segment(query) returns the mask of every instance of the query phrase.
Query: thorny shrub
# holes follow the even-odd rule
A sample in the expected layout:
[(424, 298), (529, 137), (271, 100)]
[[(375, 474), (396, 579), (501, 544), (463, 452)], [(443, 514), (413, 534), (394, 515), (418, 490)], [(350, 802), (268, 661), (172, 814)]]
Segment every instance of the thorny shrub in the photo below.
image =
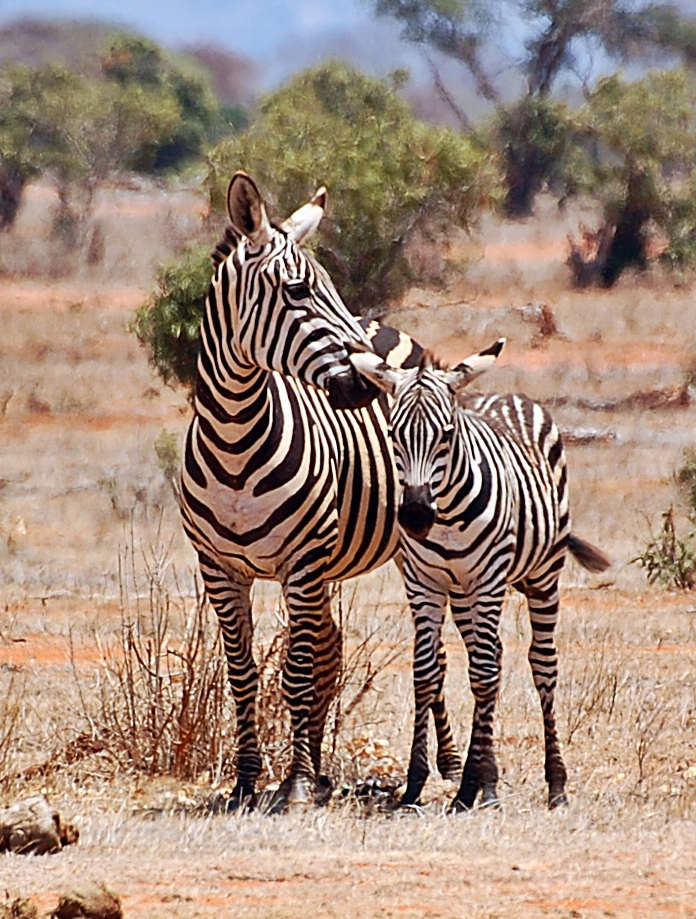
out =
[(669, 588), (692, 589), (696, 586), (696, 549), (693, 542), (696, 537), (696, 450), (687, 447), (683, 455), (683, 463), (673, 476), (687, 504), (688, 528), (683, 536), (678, 535), (674, 507), (670, 506), (662, 516), (663, 522), (659, 533), (653, 535), (643, 551), (632, 560), (645, 569), (648, 582)]
[(647, 579), (650, 584), (659, 584), (667, 588), (692, 589), (696, 584), (696, 555), (692, 543), (695, 533), (693, 529), (682, 538), (677, 535), (674, 518), (674, 510), (672, 506), (662, 515), (663, 523), (658, 534), (652, 536), (642, 553), (632, 560), (645, 569)]

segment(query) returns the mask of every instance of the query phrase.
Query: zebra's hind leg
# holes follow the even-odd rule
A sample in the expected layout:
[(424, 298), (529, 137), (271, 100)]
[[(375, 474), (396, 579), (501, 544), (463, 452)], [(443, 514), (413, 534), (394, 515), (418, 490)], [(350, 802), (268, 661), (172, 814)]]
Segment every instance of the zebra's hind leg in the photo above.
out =
[(481, 806), (492, 806), (498, 803), (497, 784), (499, 775), (493, 745), (493, 722), (500, 682), (502, 647), (498, 632), (505, 585), (501, 584), (499, 588), (474, 601), (463, 592), (453, 591), (450, 597), (454, 619), (467, 647), (470, 683), (475, 702), (470, 741), (459, 790), (452, 804), (452, 811), (472, 809), (481, 791)]
[[(447, 734), (454, 747), (444, 706), (443, 685), (444, 674), (442, 667), (444, 661), (441, 652), (441, 632), (447, 601), (447, 593), (429, 586), (427, 590), (420, 587), (418, 580), (409, 576), (410, 567), (407, 563), (405, 567), (405, 580), (415, 627), (414, 650), (414, 682), (415, 702), (414, 731), (407, 780), (407, 786), (400, 803), (404, 807), (418, 802), (429, 773), (427, 746), (429, 715), (431, 708), (443, 734), (443, 743), (447, 744)], [(438, 751), (441, 746), (438, 737)], [(446, 756), (446, 746), (442, 752)]]
[(227, 806), (227, 810), (234, 810), (242, 806), (253, 805), (256, 783), (261, 769), (261, 765), (256, 726), (256, 699), (258, 687), (258, 673), (253, 655), (253, 630), (250, 595), (251, 579), (240, 576), (232, 578), (211, 560), (200, 555), (200, 568), (207, 596), (219, 619), (227, 663), (228, 677), (236, 708), (237, 738), (237, 749), (235, 763), (237, 778), (236, 784)]
[(463, 765), (459, 751), (455, 743), (449, 720), (444, 693), (444, 682), (446, 671), (446, 651), (441, 640), (438, 652), (438, 661), (440, 669), (439, 688), (436, 696), (431, 705), (435, 726), (437, 741), (437, 756), (436, 761), (438, 772), (443, 779), (458, 782), (461, 778)]
[(557, 653), (554, 640), (554, 634), (559, 604), (558, 579), (558, 564), (556, 570), (546, 574), (545, 582), (524, 581), (521, 588), (527, 599), (532, 631), (532, 639), (528, 656), (536, 689), (540, 698), (544, 726), (545, 748), (545, 775), (549, 790), (548, 805), (551, 809), (568, 804), (565, 790), (567, 778), (567, 772), (560, 749), (555, 721), (554, 700), (557, 677)]

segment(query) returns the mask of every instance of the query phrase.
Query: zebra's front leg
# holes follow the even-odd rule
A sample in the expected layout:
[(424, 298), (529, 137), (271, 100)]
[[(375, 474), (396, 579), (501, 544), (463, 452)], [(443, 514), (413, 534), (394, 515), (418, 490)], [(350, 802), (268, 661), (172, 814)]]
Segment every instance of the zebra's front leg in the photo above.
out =
[[(420, 586), (419, 579), (411, 577), (406, 573), (406, 584), (415, 628), (413, 672), (415, 705), (413, 739), (407, 777), (407, 786), (400, 802), (402, 806), (417, 804), (429, 773), (427, 745), (429, 712), (432, 708), (440, 732), (438, 736), (438, 766), (446, 770), (452, 764), (445, 761), (454, 747), (445, 707), (443, 686), (444, 674), (444, 656), (441, 641), (441, 631), (447, 603), (447, 593), (429, 586), (426, 590)], [(442, 760), (439, 754), (442, 739)]]
[(532, 637), (528, 657), (531, 667), (534, 681), (541, 703), (545, 742), (545, 775), (549, 791), (548, 804), (550, 810), (567, 804), (566, 788), (567, 772), (562, 756), (555, 723), (554, 704), (558, 662), (554, 636), (559, 604), (558, 579), (557, 573), (550, 584), (543, 585), (526, 582), (521, 587), (527, 599), (532, 630)]
[(235, 760), (237, 780), (228, 807), (235, 809), (249, 802), (253, 804), (256, 784), (261, 768), (261, 764), (256, 727), (256, 699), (258, 687), (258, 673), (253, 655), (253, 627), (250, 596), (251, 580), (240, 575), (234, 579), (208, 558), (200, 555), (200, 568), (207, 596), (219, 619), (227, 664), (228, 677), (236, 709), (237, 750)]
[(505, 587), (503, 583), (494, 592), (489, 590), (473, 602), (463, 593), (452, 593), (451, 602), (454, 618), (467, 647), (470, 684), (475, 701), (470, 741), (459, 790), (452, 804), (453, 811), (472, 809), (480, 790), (482, 807), (494, 805), (498, 802), (497, 784), (499, 775), (493, 744), (493, 722), (500, 682), (502, 647), (498, 632)]
[[(307, 571), (305, 566), (298, 566), (298, 572), (289, 576), (284, 584), (284, 594), (289, 616), (289, 642), (283, 677), (283, 689), (290, 713), (293, 739), (293, 754), (289, 773), (281, 784), (274, 807), (277, 811), (286, 806), (313, 804), (325, 719), (335, 686), (340, 658), (338, 647), (338, 630), (329, 624), (330, 613), (323, 571)], [(326, 691), (328, 698), (321, 697)]]

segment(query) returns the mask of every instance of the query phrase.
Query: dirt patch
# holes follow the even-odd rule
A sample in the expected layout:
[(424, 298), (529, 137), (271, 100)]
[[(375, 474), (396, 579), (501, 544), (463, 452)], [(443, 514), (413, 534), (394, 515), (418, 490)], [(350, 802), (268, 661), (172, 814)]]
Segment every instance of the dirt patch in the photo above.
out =
[[(4, 602), (0, 612), (0, 688), (21, 700), (21, 729), (12, 746), (25, 791), (45, 791), (81, 830), (80, 844), (45, 860), (0, 856), (0, 877), (11, 896), (33, 897), (45, 914), (76, 877), (105, 882), (122, 897), (125, 916), (188, 918), (227, 915), (268, 919), (316, 916), (401, 916), (503, 919), (696, 916), (696, 697), (696, 603), (691, 595), (648, 590), (634, 559), (663, 509), (678, 498), (671, 475), (686, 446), (693, 445), (696, 410), (640, 403), (635, 393), (677, 393), (696, 352), (693, 284), (657, 274), (623, 278), (614, 291), (583, 294), (569, 289), (562, 263), (572, 214), (559, 217), (548, 209), (524, 226), (485, 219), (476, 239), (452, 242), (447, 287), (410, 290), (391, 319), (453, 363), (503, 335), (509, 340), (498, 369), (480, 382), (487, 391), (521, 390), (559, 406), (553, 410), (560, 427), (577, 437), (568, 452), (574, 531), (604, 548), (614, 562), (608, 578), (593, 578), (570, 564), (564, 576), (559, 638), (561, 664), (557, 717), (570, 771), (569, 811), (550, 815), (545, 809), (539, 706), (527, 662), (528, 614), (516, 596), (509, 600), (503, 620), (504, 678), (496, 721), (503, 810), (453, 818), (445, 814), (455, 789), (431, 774), (422, 811), (369, 817), (340, 799), (328, 809), (271, 817), (194, 816), (189, 803), (210, 790), (211, 774), (196, 787), (137, 773), (85, 743), (78, 760), (64, 754), (60, 769), (35, 769), (89, 734), (104, 679), (96, 637), (106, 646), (119, 628), (124, 602), (134, 617), (148, 590), (133, 583), (132, 571), (143, 560), (177, 574), (181, 604), (195, 593), (187, 576), (195, 564), (152, 445), (164, 427), (181, 441), (190, 414), (184, 395), (164, 388), (126, 328), (129, 313), (146, 297), (157, 260), (178, 250), (200, 221), (200, 201), (188, 193), (116, 188), (98, 206), (106, 231), (106, 259), (99, 272), (61, 283), (0, 280), (3, 335), (0, 377), (0, 561)], [(355, 600), (360, 626), (381, 636), (374, 653), (404, 647), (344, 726), (326, 762), (364, 778), (379, 765), (405, 770), (412, 717), (409, 621), (400, 584), (393, 572), (366, 580)], [(457, 737), (465, 744), (472, 706), (463, 643), (447, 623), (448, 695)], [(39, 187), (21, 218), (16, 250), (33, 244), (51, 195)], [(260, 635), (277, 628), (278, 600), (263, 584), (256, 594)], [(547, 306), (555, 331), (540, 342), (531, 316)], [(348, 646), (364, 633), (347, 631)], [(386, 634), (398, 619), (400, 633)]]

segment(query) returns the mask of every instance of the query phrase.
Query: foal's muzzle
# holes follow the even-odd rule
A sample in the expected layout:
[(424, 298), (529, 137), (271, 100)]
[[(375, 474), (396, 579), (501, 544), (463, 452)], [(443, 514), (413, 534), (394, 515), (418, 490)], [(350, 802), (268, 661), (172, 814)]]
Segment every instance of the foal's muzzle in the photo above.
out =
[(418, 540), (422, 540), (426, 538), (435, 521), (436, 515), (436, 506), (428, 484), (419, 486), (406, 486), (398, 512), (398, 522), (408, 535)]

